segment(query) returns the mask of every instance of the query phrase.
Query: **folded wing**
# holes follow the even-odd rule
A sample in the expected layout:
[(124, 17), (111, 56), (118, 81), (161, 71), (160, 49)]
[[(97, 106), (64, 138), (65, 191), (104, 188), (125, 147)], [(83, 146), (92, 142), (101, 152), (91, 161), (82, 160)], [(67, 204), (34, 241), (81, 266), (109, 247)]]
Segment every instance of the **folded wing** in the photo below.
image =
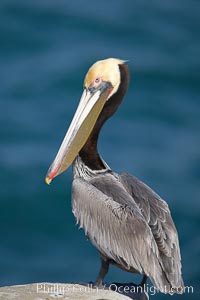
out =
[(159, 197), (154, 191), (142, 182), (133, 176), (129, 174), (120, 174), (120, 180), (127, 192), (131, 195), (138, 206), (140, 208), (143, 215), (151, 230), (159, 251), (159, 257), (160, 263), (165, 273), (167, 278), (171, 285), (175, 289), (180, 288), (180, 291), (183, 286), (183, 282), (181, 272), (181, 260), (179, 244), (177, 231), (173, 221), (171, 215), (169, 208), (166, 202)]
[[(156, 227), (159, 222), (156, 222), (157, 216), (157, 212), (156, 207), (151, 208), (148, 202), (139, 205), (131, 193), (128, 187), (129, 185), (124, 175), (121, 177), (114, 176), (110, 175), (99, 176), (90, 180), (89, 182), (79, 178), (74, 179), (72, 200), (73, 212), (79, 224), (84, 230), (86, 234), (92, 242), (103, 255), (113, 261), (121, 267), (127, 270), (133, 270), (148, 275), (156, 288), (168, 292), (173, 286), (166, 273), (165, 269), (170, 268), (162, 259), (160, 250), (163, 246), (163, 255), (169, 258), (171, 244), (167, 247), (163, 242), (165, 233), (162, 229)], [(159, 209), (159, 218), (163, 219), (167, 210), (165, 206), (165, 212)]]

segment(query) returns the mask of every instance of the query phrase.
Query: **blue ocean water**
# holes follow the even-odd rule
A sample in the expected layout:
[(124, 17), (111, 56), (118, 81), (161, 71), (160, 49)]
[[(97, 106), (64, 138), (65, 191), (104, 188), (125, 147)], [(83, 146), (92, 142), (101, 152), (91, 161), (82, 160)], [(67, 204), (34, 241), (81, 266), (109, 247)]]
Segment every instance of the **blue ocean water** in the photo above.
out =
[[(144, 0), (93, 1), (35, 0), (1, 0), (0, 5), (0, 143), (0, 230), (1, 234), (0, 251), (0, 285), (6, 285), (45, 281), (58, 282), (80, 281), (93, 281), (98, 273), (99, 263), (97, 251), (86, 239), (82, 231), (75, 226), (75, 221), (71, 211), (71, 174), (70, 170), (55, 180), (49, 188), (44, 182), (45, 174), (55, 155), (69, 125), (81, 95), (84, 75), (91, 64), (97, 60), (109, 57), (127, 59), (131, 75), (131, 84), (127, 95), (119, 111), (103, 128), (99, 143), (100, 152), (108, 164), (117, 172), (130, 172), (144, 181), (157, 191), (169, 204), (179, 233), (185, 284), (194, 288), (194, 293), (184, 295), (181, 299), (199, 299), (200, 291), (200, 273), (199, 268), (200, 246), (199, 228), (200, 224), (200, 85), (200, 2), (195, 0), (152, 1)], [(128, 274), (113, 267), (107, 277), (107, 281), (138, 281), (138, 277)], [(158, 294), (155, 299), (164, 299), (170, 296)]]

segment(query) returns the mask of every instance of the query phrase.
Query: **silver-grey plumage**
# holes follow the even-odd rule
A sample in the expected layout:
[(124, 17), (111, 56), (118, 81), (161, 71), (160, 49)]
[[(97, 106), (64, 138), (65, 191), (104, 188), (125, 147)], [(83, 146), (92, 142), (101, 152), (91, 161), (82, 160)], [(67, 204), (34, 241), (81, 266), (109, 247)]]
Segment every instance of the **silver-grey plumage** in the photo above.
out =
[(128, 174), (123, 174), (119, 175), (111, 171), (106, 164), (105, 169), (100, 171), (91, 171), (82, 161), (78, 156), (73, 166), (73, 171), (74, 177), (72, 191), (72, 204), (73, 212), (79, 225), (84, 229), (85, 233), (99, 251), (103, 259), (108, 261), (127, 271), (145, 274), (150, 278), (155, 287), (163, 292), (180, 292), (183, 287), (183, 283), (181, 275), (181, 261), (178, 237), (167, 203), (160, 198), (153, 190), (133, 176)]

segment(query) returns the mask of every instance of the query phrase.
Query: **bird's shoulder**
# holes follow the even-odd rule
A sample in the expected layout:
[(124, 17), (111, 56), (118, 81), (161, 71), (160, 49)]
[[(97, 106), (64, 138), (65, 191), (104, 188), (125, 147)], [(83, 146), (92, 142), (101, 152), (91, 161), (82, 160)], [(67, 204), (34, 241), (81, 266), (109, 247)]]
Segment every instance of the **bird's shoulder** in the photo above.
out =
[(120, 180), (120, 176), (115, 173), (107, 173), (107, 174), (96, 176), (88, 180), (85, 180), (81, 178), (77, 178), (73, 180), (72, 191), (73, 200), (78, 198), (83, 199), (83, 194), (85, 203), (87, 199), (92, 199), (96, 205), (105, 205), (111, 209), (116, 215), (117, 211), (120, 217), (126, 209), (126, 214), (134, 215), (136, 217), (144, 220), (144, 218), (139, 207), (132, 197), (127, 191)]

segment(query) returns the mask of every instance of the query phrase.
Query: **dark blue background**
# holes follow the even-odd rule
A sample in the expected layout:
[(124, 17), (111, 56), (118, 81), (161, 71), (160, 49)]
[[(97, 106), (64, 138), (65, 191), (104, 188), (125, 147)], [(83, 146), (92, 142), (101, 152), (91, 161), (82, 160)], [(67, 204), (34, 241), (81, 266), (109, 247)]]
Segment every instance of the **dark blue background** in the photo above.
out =
[[(199, 81), (200, 67), (200, 2), (195, 0), (151, 1), (132, 0), (106, 1), (22, 0), (0, 0), (0, 7), (0, 185), (0, 284), (5, 285), (47, 281), (57, 282), (86, 281), (94, 280), (98, 272), (99, 264), (97, 252), (75, 225), (70, 203), (71, 175), (70, 170), (55, 180), (49, 188), (44, 182), (45, 174), (56, 153), (78, 103), (81, 94), (84, 76), (91, 64), (97, 60), (109, 57), (127, 59), (131, 74), (131, 84), (125, 100), (117, 114), (107, 123), (102, 132), (99, 144), (100, 152), (109, 165), (117, 172), (127, 171), (134, 174), (152, 187), (168, 202), (179, 232), (185, 284), (194, 286), (194, 294), (184, 296), (180, 299), (199, 299), (199, 275), (200, 239), (199, 235), (200, 217), (200, 185), (200, 85)], [(106, 281), (138, 281), (137, 277), (118, 270), (113, 267)], [(164, 299), (170, 297), (159, 294), (156, 299)]]

